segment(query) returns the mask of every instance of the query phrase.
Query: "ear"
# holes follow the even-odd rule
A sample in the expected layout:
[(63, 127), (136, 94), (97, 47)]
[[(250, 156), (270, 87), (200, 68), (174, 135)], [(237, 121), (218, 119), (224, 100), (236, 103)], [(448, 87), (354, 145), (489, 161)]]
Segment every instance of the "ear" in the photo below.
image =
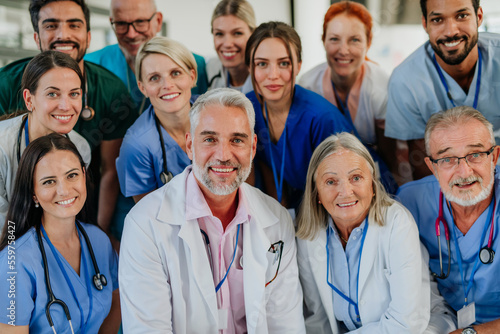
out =
[(40, 40), (39, 38), (39, 34), (36, 32), (34, 32), (34, 40), (38, 49), (40, 50), (38, 51), (42, 51), (41, 48)]
[(23, 92), (23, 98), (26, 106), (29, 111), (32, 111), (33, 109), (33, 97), (31, 93), (28, 89), (24, 89)]
[(186, 134), (186, 151), (188, 156), (190, 160), (193, 160), (193, 155), (192, 144), (193, 146), (192, 139), (191, 134), (192, 133), (188, 132)]
[(483, 12), (482, 7), (480, 7), (478, 8), (477, 17), (478, 27), (480, 27), (483, 21)]
[(302, 62), (298, 62), (297, 66), (297, 70), (295, 74), (296, 77), (299, 73), (301, 69)]
[(257, 135), (255, 134), (253, 135), (252, 150), (252, 160), (253, 160), (256, 154), (257, 142)]
[(162, 27), (163, 17), (162, 13), (158, 11), (155, 17), (156, 22), (157, 20), (158, 27), (156, 33), (156, 34), (160, 32)]
[(500, 146), (495, 146), (495, 147), (492, 153), (493, 157), (493, 162), (496, 167), (497, 162), (499, 158), (500, 152)]
[(427, 166), (431, 172), (432, 172), (435, 176), (436, 172), (434, 168), (433, 164), (429, 157), (425, 157), (424, 160)]
[(426, 18), (422, 15), (421, 21), (422, 19), (422, 25), (424, 29), (426, 32), (427, 33), (428, 33), (427, 30), (427, 23)]
[(145, 87), (144, 86), (142, 82), (138, 80), (137, 82), (139, 90), (140, 90), (143, 95), (147, 98), (148, 98)]
[(191, 69), (188, 74), (189, 74), (190, 77), (192, 81), (193, 82), (192, 87), (195, 87), (197, 83), (195, 80), (196, 76), (195, 70), (193, 69)]

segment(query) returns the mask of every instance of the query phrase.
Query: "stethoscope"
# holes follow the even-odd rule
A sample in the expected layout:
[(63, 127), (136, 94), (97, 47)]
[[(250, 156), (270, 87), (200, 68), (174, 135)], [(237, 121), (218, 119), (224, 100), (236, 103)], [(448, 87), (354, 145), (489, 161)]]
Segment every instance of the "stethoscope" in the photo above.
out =
[[(440, 274), (432, 272), (432, 275), (440, 279), (445, 279), (449, 276), (451, 263), (450, 257), (451, 253), (450, 248), (450, 234), (448, 225), (443, 213), (443, 207), (444, 197), (442, 192), (440, 190), (439, 201), (439, 212), (435, 222), (435, 226), (438, 243), (438, 250), (440, 266)], [(492, 247), (494, 228), (494, 213), (496, 206), (495, 194), (493, 194), (493, 206), (488, 215), (491, 227), (487, 246), (482, 247), (479, 252), (479, 260), (484, 264), (489, 264), (493, 262), (495, 253)], [(448, 259), (448, 266), (446, 275), (443, 271), (443, 265), (440, 235), (441, 237), (440, 224), (442, 223), (444, 229), (445, 239), (447, 243)], [(457, 249), (457, 252), (459, 252), (457, 239), (454, 238), (455, 245)], [(487, 228), (487, 224), (484, 229), (482, 241)], [(461, 255), (457, 253), (457, 257), (460, 257), (459, 262), (461, 262)]]
[[(478, 74), (477, 78), (475, 95), (473, 103), (473, 108), (477, 110), (478, 101), (480, 86), (482, 66), (482, 56), (480, 51), (478, 48)], [(441, 81), (446, 91), (447, 96), (454, 108), (456, 105), (450, 92), (442, 71), (438, 63), (437, 62), (435, 54), (433, 56), (433, 62), (439, 75)]]
[(86, 71), (84, 71), (83, 75), (85, 83), (84, 102), (85, 106), (82, 110), (80, 114), (80, 117), (85, 121), (89, 121), (93, 119), (95, 115), (95, 113), (94, 109), (88, 106), (88, 93), (87, 95), (88, 89), (88, 85), (86, 75)]
[[(19, 163), (21, 156), (21, 147), (22, 133), (24, 129), (25, 137), (25, 143), (26, 147), (28, 146), (30, 142), (29, 137), (28, 115), (26, 115), (22, 121), (21, 125), (18, 132), (18, 138), (17, 143), (18, 141), (17, 148), (17, 159), (18, 163)], [(65, 135), (69, 140), (69, 134), (65, 134)]]
[[(70, 326), (72, 334), (74, 333), (69, 310), (65, 302), (56, 298), (52, 290), (50, 281), (49, 268), (47, 262), (46, 254), (42, 239), (42, 231), (48, 243), (69, 285), (76, 300), (76, 295), (66, 273), (63, 268), (51, 242), (46, 233), (42, 224), (37, 230), (39, 247), (41, 252), (44, 269), (45, 282), (49, 298), (49, 300), (46, 306), (45, 311), (47, 319), (54, 333), (56, 333), (50, 312), (50, 307), (55, 304), (59, 304), (63, 309)], [(102, 291), (103, 287), (107, 285), (107, 280), (104, 274), (100, 273), (91, 243), (86, 232), (79, 222), (75, 219), (76, 226), (84, 238), (92, 260), (95, 273), (93, 277), (93, 284), (97, 290)], [(87, 289), (89, 294), (90, 304), (90, 310), (92, 307), (92, 298), (90, 289), (90, 285), (87, 285)], [(79, 304), (82, 320), (82, 326), (86, 327), (86, 322), (84, 326), (83, 315), (83, 311)], [(84, 257), (83, 265), (86, 269), (86, 262), (84, 253), (82, 249), (82, 253)], [(89, 318), (91, 314), (91, 309), (89, 312)], [(84, 334), (85, 330), (82, 331)]]
[(169, 171), (168, 170), (167, 165), (166, 152), (164, 143), (164, 139), (162, 134), (161, 127), (160, 123), (156, 115), (154, 117), (157, 131), (160, 139), (162, 153), (163, 163), (163, 170), (160, 174), (159, 177), (163, 184), (167, 183), (173, 178), (173, 174)]

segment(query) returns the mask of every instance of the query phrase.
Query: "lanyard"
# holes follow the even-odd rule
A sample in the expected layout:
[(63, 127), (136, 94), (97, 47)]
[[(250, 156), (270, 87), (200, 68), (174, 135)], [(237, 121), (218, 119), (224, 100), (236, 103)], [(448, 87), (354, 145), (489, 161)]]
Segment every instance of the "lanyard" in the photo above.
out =
[(238, 244), (238, 241), (241, 224), (239, 224), (237, 230), (237, 232), (235, 246), (233, 254), (232, 259), (226, 273), (223, 278), (216, 287), (216, 293), (218, 292), (225, 281), (229, 272), (234, 261), (235, 256)]
[(278, 202), (281, 203), (283, 190), (284, 170), (286, 150), (287, 145), (286, 144), (287, 140), (286, 129), (287, 122), (285, 120), (285, 126), (282, 135), (284, 138), (283, 143), (283, 147), (281, 167), (280, 175), (282, 179), (278, 180), (278, 176), (275, 165), (274, 161), (273, 152), (269, 127), (269, 118), (267, 106), (264, 102), (264, 106), (266, 115), (266, 128), (269, 138), (268, 143), (270, 152), (271, 160), (271, 165), (273, 173), (274, 180), (277, 192)]
[[(485, 224), (482, 234), (481, 241), (479, 244), (479, 248), (475, 262), (466, 288), (465, 283), (465, 274), (463, 268), (462, 258), (456, 234), (454, 229), (452, 234), (457, 254), (457, 260), (461, 278), (462, 284), (464, 291), (464, 295), (465, 301), (464, 306), (468, 306), (468, 294), (473, 284), (473, 280), (478, 268), (480, 259), (479, 254), (481, 247), (482, 242), (484, 239), (489, 225)], [(486, 222), (490, 221), (490, 225), (493, 225), (495, 202), (495, 195), (493, 195), (493, 204), (489, 210)], [(453, 229), (455, 225), (453, 214), (450, 208), (450, 212), (452, 219)]]
[[(57, 252), (55, 248), (48, 237), (42, 224), (40, 224), (41, 230), (50, 248), (53, 255), (56, 260), (61, 271), (62, 272), (76, 302), (80, 311), (81, 321), (81, 333), (85, 333), (88, 322), (92, 313), (93, 306), (93, 302), (90, 284), (87, 284), (87, 291), (89, 299), (89, 311), (86, 323), (84, 320), (84, 313), (76, 294), (75, 290), (72, 284)], [(85, 251), (84, 253), (80, 232), (78, 231), (81, 248), (83, 268), (83, 277), (91, 276), (87, 269)]]
[(329, 276), (329, 270), (330, 260), (329, 261), (330, 254), (329, 249), (330, 229), (329, 225), (327, 228), (327, 240), (326, 244), (327, 262), (327, 283), (330, 287), (332, 289), (345, 300), (354, 307), (358, 322), (362, 321), (360, 320), (360, 314), (357, 302), (359, 298), (359, 273), (362, 254), (364, 243), (368, 228), (368, 216), (365, 220), (365, 226), (361, 240), (360, 251), (358, 266), (357, 280), (356, 287), (356, 303), (350, 298), (343, 293), (331, 283), (330, 283), (328, 278)]
[(352, 117), (348, 108), (348, 100), (349, 94), (347, 94), (345, 104), (342, 101), (339, 95), (333, 82), (331, 79), (331, 83), (338, 103), (340, 107), (341, 112), (342, 112), (347, 120), (350, 124), (356, 137), (360, 138), (359, 134), (357, 130), (354, 125), (354, 123), (352, 119)]
[[(480, 51), (478, 47), (478, 74), (476, 84), (476, 88), (473, 106), (474, 109), (477, 109), (479, 92), (480, 88), (481, 75), (482, 67), (482, 56)], [(453, 100), (453, 98), (449, 90), (449, 88), (444, 77), (444, 75), (440, 67), (437, 62), (435, 54), (433, 56), (433, 61), (435, 66), (437, 70), (441, 81), (446, 90), (447, 95), (449, 99), (453, 106), (453, 107), (457, 107)]]
[(25, 139), (26, 147), (28, 146), (30, 142), (29, 139), (29, 127), (28, 125), (29, 117), (26, 117), (25, 124), (24, 123)]

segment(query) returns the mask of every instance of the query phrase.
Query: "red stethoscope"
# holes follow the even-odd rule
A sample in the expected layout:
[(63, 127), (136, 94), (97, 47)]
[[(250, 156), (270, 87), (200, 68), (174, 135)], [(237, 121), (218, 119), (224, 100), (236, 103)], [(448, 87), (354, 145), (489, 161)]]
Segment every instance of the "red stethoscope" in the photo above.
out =
[[(436, 233), (438, 241), (439, 256), (440, 268), (440, 274), (432, 272), (432, 276), (442, 279), (449, 277), (451, 263), (450, 256), (450, 235), (448, 225), (444, 217), (443, 210), (443, 194), (440, 190), (439, 203), (439, 213), (436, 219), (435, 224)], [(492, 248), (492, 244), (494, 231), (494, 214), (496, 206), (495, 194), (493, 197), (493, 209), (490, 213), (491, 217), (490, 225), (491, 224), (489, 237), (487, 246), (481, 248), (479, 252), (479, 258), (483, 264), (489, 264), (493, 262), (494, 257), (495, 253)], [(448, 273), (444, 274), (443, 269), (443, 264), (441, 248), (441, 234), (440, 223), (442, 223), (444, 230), (445, 238), (447, 243), (448, 257), (449, 257), (448, 262), (447, 272)]]

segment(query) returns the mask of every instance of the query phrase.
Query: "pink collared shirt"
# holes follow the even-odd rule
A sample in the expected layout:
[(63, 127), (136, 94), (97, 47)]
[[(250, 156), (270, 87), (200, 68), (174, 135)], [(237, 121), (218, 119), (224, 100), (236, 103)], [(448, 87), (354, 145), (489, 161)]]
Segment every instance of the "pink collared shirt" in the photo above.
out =
[[(243, 224), (250, 222), (250, 216), (246, 199), (241, 187), (238, 191), (238, 206), (233, 219), (224, 231), (221, 221), (213, 215), (197, 183), (193, 171), (188, 176), (186, 182), (186, 220), (197, 219), (200, 227), (208, 236), (210, 251), (213, 259), (209, 259), (212, 269), (214, 284), (214, 289), (224, 277), (233, 257), (238, 226), (241, 225), (238, 237), (238, 243), (233, 263), (224, 282), (217, 293), (217, 299), (219, 314), (227, 313), (227, 325), (220, 323), (221, 319), (219, 317), (219, 325), (227, 328), (218, 332), (223, 334), (243, 333), (247, 332), (244, 300), (243, 285), (242, 249), (243, 245)], [(207, 250), (207, 257), (209, 257), (208, 247), (204, 246)]]

